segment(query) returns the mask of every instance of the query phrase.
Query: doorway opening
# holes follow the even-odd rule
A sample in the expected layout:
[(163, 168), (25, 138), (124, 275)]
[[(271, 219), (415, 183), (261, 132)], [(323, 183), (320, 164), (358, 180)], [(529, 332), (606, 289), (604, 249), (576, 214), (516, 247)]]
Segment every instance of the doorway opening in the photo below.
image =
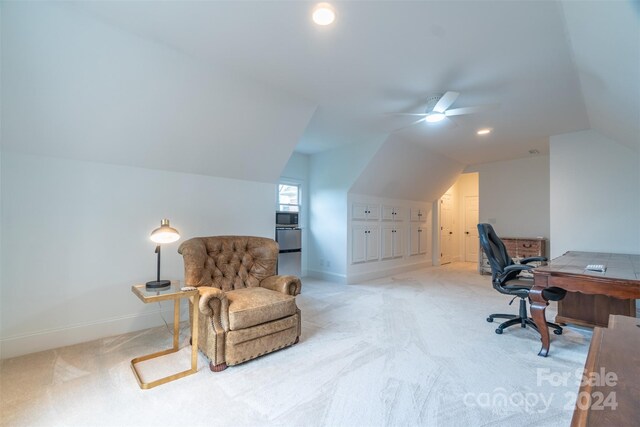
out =
[(479, 256), (479, 244), (477, 228), (479, 213), (479, 173), (465, 173), (460, 175), (458, 179), (438, 201), (439, 238), (440, 256), (440, 265), (456, 261), (468, 262), (477, 264)]

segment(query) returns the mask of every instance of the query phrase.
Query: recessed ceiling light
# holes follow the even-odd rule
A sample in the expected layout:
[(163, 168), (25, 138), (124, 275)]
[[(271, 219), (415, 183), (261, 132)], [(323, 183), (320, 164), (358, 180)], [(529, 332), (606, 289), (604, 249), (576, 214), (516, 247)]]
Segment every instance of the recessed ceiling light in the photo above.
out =
[(491, 131), (491, 129), (489, 128), (482, 128), (484, 129), (479, 129), (477, 132), (478, 135), (486, 135), (490, 133)]
[(330, 4), (326, 3), (319, 3), (314, 9), (312, 13), (312, 18), (314, 22), (318, 25), (324, 26), (329, 25), (334, 22), (336, 16), (334, 8)]
[(430, 123), (434, 123), (442, 121), (445, 117), (446, 117), (444, 113), (434, 112), (428, 114), (425, 118), (426, 122)]

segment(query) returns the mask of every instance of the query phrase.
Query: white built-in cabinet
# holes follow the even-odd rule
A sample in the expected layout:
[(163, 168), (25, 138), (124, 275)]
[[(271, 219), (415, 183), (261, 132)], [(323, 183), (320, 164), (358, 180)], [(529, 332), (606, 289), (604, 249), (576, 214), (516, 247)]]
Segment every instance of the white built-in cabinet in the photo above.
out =
[(351, 248), (351, 263), (354, 264), (378, 261), (399, 260), (408, 256), (429, 254), (431, 242), (430, 223), (431, 214), (429, 208), (391, 203), (371, 203), (367, 201), (353, 201), (351, 205)]
[(379, 225), (363, 224), (353, 224), (351, 228), (352, 232), (352, 263), (372, 261), (377, 261), (379, 258)]
[(403, 246), (404, 242), (403, 236), (405, 232), (404, 228), (399, 225), (401, 224), (393, 223), (382, 225), (382, 244), (381, 259), (388, 259), (402, 257), (404, 254)]
[(429, 252), (429, 247), (428, 228), (424, 224), (418, 223), (411, 223), (410, 226), (409, 241), (410, 239), (409, 250), (409, 255), (416, 255), (425, 254)]
[(427, 219), (428, 213), (425, 209), (419, 208), (411, 208), (410, 211), (410, 221), (417, 222), (425, 222)]
[(380, 216), (380, 204), (353, 203), (352, 208), (352, 220), (379, 220)]
[(403, 221), (403, 214), (404, 210), (400, 207), (391, 206), (387, 205), (382, 205), (382, 215), (381, 217), (383, 221)]

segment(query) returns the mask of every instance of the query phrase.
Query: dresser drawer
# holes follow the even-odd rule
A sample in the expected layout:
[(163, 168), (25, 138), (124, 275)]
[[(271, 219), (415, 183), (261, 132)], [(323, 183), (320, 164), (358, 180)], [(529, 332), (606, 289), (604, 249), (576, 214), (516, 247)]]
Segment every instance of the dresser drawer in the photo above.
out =
[(507, 251), (511, 257), (515, 256), (517, 252), (518, 245), (516, 240), (514, 239), (504, 239), (503, 242)]
[(529, 257), (542, 256), (541, 251), (538, 249), (533, 249), (525, 248), (527, 249), (518, 248), (517, 256), (521, 258)]
[(518, 244), (518, 248), (521, 248), (527, 250), (539, 250), (541, 247), (541, 241), (537, 240), (530, 240), (518, 239), (517, 244)]

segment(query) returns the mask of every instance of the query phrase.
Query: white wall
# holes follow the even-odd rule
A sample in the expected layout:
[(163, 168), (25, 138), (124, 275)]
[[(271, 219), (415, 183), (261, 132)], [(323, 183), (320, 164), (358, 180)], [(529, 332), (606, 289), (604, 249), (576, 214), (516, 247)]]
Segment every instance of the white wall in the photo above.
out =
[(382, 144), (384, 140), (356, 144), (352, 144), (310, 156), (310, 229), (309, 274), (318, 277), (330, 279), (346, 283), (347, 269), (347, 223), (348, 219), (347, 196), (348, 190)]
[[(110, 26), (59, 2), (6, 2), (2, 4), (1, 39), (2, 106), (1, 229), (2, 263), (0, 301), (0, 340), (3, 357), (64, 345), (161, 324), (157, 307), (143, 305), (131, 294), (130, 285), (153, 279), (156, 259), (148, 235), (167, 216), (185, 238), (201, 235), (240, 234), (274, 237), (275, 184), (316, 107), (305, 100), (209, 63), (201, 62), (178, 50)], [(182, 261), (175, 244), (164, 247), (163, 270), (167, 278), (182, 278)]]
[(638, 152), (607, 138), (592, 130), (553, 136), (550, 141), (551, 157), (550, 167), (551, 181), (551, 220), (552, 256), (556, 257), (569, 250), (594, 251), (640, 254), (640, 164)]
[(181, 241), (163, 247), (162, 277), (183, 280), (183, 260), (176, 252), (180, 242), (195, 236), (238, 234), (274, 237), (274, 184), (237, 180), (13, 153), (4, 151), (1, 158), (2, 229), (1, 316), (2, 358), (163, 324), (157, 306), (142, 304), (131, 292), (130, 285), (154, 279), (156, 263), (153, 244), (148, 235), (165, 216), (182, 233)]
[[(550, 233), (549, 180), (549, 156), (536, 156), (520, 159), (475, 165), (466, 168), (464, 172), (479, 172), (479, 221), (492, 224), (499, 236), (508, 237), (533, 237), (542, 236), (549, 239)], [(553, 247), (554, 242), (551, 238), (548, 243)]]
[(309, 209), (310, 192), (309, 179), (309, 166), (310, 160), (308, 155), (295, 152), (293, 152), (281, 174), (281, 181), (293, 182), (301, 185), (301, 210), (299, 214), (299, 225), (302, 230), (302, 251), (301, 264), (302, 276), (306, 276), (308, 268), (309, 240), (309, 218), (310, 214)]

